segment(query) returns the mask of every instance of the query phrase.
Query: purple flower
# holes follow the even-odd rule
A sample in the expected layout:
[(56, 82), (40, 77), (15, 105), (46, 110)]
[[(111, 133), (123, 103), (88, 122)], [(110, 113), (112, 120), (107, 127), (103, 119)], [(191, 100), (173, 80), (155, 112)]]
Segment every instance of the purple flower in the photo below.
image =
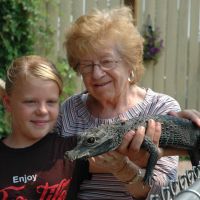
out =
[(153, 55), (158, 53), (159, 52), (159, 48), (155, 47), (151, 47), (153, 48), (150, 48), (150, 53), (153, 54)]
[(143, 57), (144, 61), (151, 60), (152, 60), (156, 63), (161, 52), (162, 52), (163, 46), (163, 39), (160, 38), (160, 28), (158, 27), (157, 26), (154, 30), (151, 24), (150, 14), (148, 17), (147, 23), (148, 24), (144, 25), (143, 37), (145, 41), (144, 42), (144, 52)]

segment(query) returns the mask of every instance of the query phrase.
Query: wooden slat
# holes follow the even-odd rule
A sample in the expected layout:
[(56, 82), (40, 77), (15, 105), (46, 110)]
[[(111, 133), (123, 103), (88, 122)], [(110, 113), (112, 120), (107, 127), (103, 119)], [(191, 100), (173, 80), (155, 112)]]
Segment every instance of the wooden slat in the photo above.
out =
[(106, 0), (97, 0), (97, 8), (101, 10), (102, 10), (108, 7), (107, 4), (108, 6), (108, 1)]
[[(78, 17), (79, 17), (84, 14), (85, 14), (86, 10), (84, 8), (84, 1), (82, 0), (72, 0), (72, 18), (74, 22)], [(83, 83), (80, 77), (77, 77), (77, 81), (76, 82), (78, 90), (82, 91), (83, 85)]]
[(199, 13), (200, 1), (198, 0), (193, 0), (191, 1), (191, 5), (190, 30), (190, 36), (189, 47), (189, 51), (188, 74), (188, 78), (187, 93), (188, 91), (187, 98), (187, 107), (191, 108), (195, 108), (197, 106), (198, 92), (198, 88), (200, 84), (199, 85), (200, 82), (198, 82), (198, 76), (200, 76), (198, 73), (199, 62), (198, 64), (199, 57), (198, 59), (199, 51), (198, 37), (199, 29), (199, 25), (198, 27), (199, 21)]
[(200, 110), (200, 86), (199, 88), (200, 82), (200, 42), (198, 42), (199, 48), (199, 54), (198, 52), (199, 56), (198, 64), (199, 62), (198, 67), (198, 73), (197, 71), (198, 76), (197, 80), (198, 86), (198, 91), (197, 104), (197, 108), (196, 108), (199, 112)]
[(178, 21), (179, 21), (178, 26), (177, 50), (177, 77), (176, 75), (177, 84), (176, 82), (177, 88), (177, 97), (178, 101), (182, 107), (185, 107), (186, 89), (186, 85), (187, 65), (187, 59), (188, 37), (187, 33), (188, 29), (188, 7), (189, 1), (187, 0), (181, 0), (180, 3), (180, 7)]
[(166, 40), (164, 49), (165, 53), (165, 74), (166, 78), (165, 87), (165, 93), (166, 93), (171, 96), (176, 98), (176, 75), (175, 77), (176, 71), (176, 62), (177, 42), (177, 19), (178, 15), (177, 8), (177, 0), (168, 0), (167, 11), (167, 21), (166, 36)]
[(86, 9), (86, 13), (91, 10), (95, 8), (97, 8), (97, 4), (95, 0), (86, 0), (86, 7), (85, 5)]
[[(160, 31), (161, 31), (160, 36), (164, 41), (164, 45), (165, 47), (166, 39), (165, 41), (166, 35), (166, 27), (167, 11), (166, 13), (167, 1), (165, 0), (157, 0), (156, 3), (156, 9), (155, 24), (154, 28), (159, 27)], [(155, 66), (153, 82), (153, 89), (158, 92), (164, 92), (165, 74), (165, 52), (164, 50), (158, 60), (158, 62)]]
[(84, 1), (82, 0), (73, 0), (72, 3), (72, 11), (73, 21), (77, 19), (77, 18), (85, 13), (84, 6)]
[[(143, 0), (134, 0), (136, 1), (135, 5), (136, 5), (135, 11), (136, 9), (136, 25), (140, 33), (142, 34), (143, 20), (144, 22), (143, 8), (142, 10), (144, 2)], [(145, 77), (145, 76), (144, 74), (140, 82), (139, 81), (139, 85), (143, 86), (144, 88), (145, 86), (144, 81), (143, 81)], [(145, 72), (143, 73), (146, 73), (146, 69)]]
[(136, 23), (137, 17), (137, 9), (138, 11), (136, 3), (137, 0), (123, 0), (125, 1), (121, 1), (121, 5), (124, 5), (130, 7), (132, 11), (132, 13), (134, 20), (134, 25), (137, 25), (137, 21)]
[[(38, 12), (41, 13), (42, 16), (39, 22), (39, 24), (45, 31), (46, 29), (46, 25), (47, 27), (46, 20), (47, 14), (46, 5), (46, 1), (42, 1), (41, 3), (40, 1), (40, 6)], [(45, 56), (46, 56), (46, 46), (42, 43), (44, 43), (44, 39), (42, 35), (38, 35), (38, 38), (34, 46), (36, 52), (40, 52), (38, 54)]]
[(114, 8), (119, 7), (124, 4), (122, 2), (121, 0), (110, 0), (109, 2), (110, 8)]
[(146, 4), (145, 8), (144, 19), (146, 19), (149, 14), (151, 15), (152, 23), (153, 27), (155, 24), (155, 14), (156, 4), (156, 0), (148, 0), (147, 2), (146, 0), (145, 6)]
[[(152, 63), (148, 64), (145, 63), (145, 73), (142, 79), (141, 85), (145, 87), (149, 87), (153, 89), (153, 81), (154, 65), (153, 67)], [(145, 11), (144, 15), (144, 19), (143, 23), (146, 23), (147, 18), (149, 14), (150, 14), (152, 21), (152, 26), (156, 25), (155, 24), (155, 2), (156, 4), (155, 0), (149, 0), (147, 1), (146, 2)]]
[(136, 2), (135, 1), (136, 9), (135, 7), (136, 15), (136, 23), (137, 27), (140, 32), (142, 31), (142, 26), (144, 23), (143, 7), (144, 2), (143, 0), (135, 0)]
[(59, 7), (58, 2), (54, 1), (48, 1), (46, 4), (47, 14), (48, 12), (47, 19), (47, 25), (52, 31), (51, 39), (52, 43), (52, 44), (49, 54), (48, 52), (48, 57), (54, 62), (56, 62), (58, 55), (58, 34), (57, 30), (58, 32), (57, 26), (58, 28)]
[(68, 26), (69, 28), (71, 21), (71, 4), (69, 0), (68, 1), (64, 0), (60, 0), (60, 4), (59, 9), (60, 7), (60, 14), (59, 12), (60, 18), (60, 24), (59, 31), (60, 29), (59, 36), (59, 54), (58, 56), (62, 58), (65, 58), (66, 57), (65, 52), (63, 45), (64, 40), (65, 36), (65, 33)]

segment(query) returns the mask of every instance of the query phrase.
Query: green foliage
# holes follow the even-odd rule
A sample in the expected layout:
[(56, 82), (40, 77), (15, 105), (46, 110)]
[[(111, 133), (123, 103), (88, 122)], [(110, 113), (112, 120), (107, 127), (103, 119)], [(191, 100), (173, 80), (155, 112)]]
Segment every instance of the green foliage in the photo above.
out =
[(74, 94), (74, 90), (75, 91), (77, 86), (76, 81), (76, 72), (71, 68), (69, 66), (65, 59), (59, 59), (59, 61), (56, 66), (61, 75), (63, 79), (64, 86), (63, 91), (63, 93), (61, 97), (61, 101), (62, 101), (68, 97)]
[(0, 104), (0, 138), (3, 136), (8, 134), (9, 132), (10, 134), (10, 129), (9, 120), (7, 116), (5, 114), (4, 108), (2, 104)]
[[(40, 0), (0, 0), (0, 59), (0, 78), (5, 79), (5, 75), (7, 68), (11, 63), (14, 58), (24, 55), (30, 54), (34, 52), (34, 47), (37, 35), (35, 30), (40, 30), (38, 27), (38, 22), (41, 17), (38, 11)], [(8, 134), (9, 130), (8, 121), (5, 116), (5, 112), (1, 102), (0, 109), (0, 135)]]
[(179, 156), (179, 160), (182, 161), (190, 160), (190, 157), (188, 156)]
[(22, 55), (29, 54), (34, 51), (34, 42), (36, 39), (35, 28), (37, 27), (38, 17), (37, 8), (39, 0), (0, 0), (0, 25), (1, 23), (0, 30), (0, 59), (1, 63), (0, 70), (0, 77), (4, 77), (6, 69), (13, 59)]

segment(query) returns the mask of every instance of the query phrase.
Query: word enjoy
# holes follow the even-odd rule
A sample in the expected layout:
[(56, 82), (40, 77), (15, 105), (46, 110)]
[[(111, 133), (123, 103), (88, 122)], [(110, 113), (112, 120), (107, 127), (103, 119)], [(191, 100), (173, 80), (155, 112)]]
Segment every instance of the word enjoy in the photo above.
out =
[(26, 174), (23, 176), (13, 176), (13, 183), (22, 183), (20, 182), (26, 183), (30, 181), (31, 181), (35, 182), (37, 177), (37, 174), (33, 175), (26, 175)]

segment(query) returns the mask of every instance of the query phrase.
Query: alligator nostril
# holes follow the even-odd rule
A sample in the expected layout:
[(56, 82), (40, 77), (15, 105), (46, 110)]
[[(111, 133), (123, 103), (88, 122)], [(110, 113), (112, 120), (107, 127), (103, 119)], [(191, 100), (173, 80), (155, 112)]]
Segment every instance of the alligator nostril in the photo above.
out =
[(87, 139), (87, 142), (90, 143), (94, 143), (95, 142), (95, 138), (93, 137), (91, 137)]

